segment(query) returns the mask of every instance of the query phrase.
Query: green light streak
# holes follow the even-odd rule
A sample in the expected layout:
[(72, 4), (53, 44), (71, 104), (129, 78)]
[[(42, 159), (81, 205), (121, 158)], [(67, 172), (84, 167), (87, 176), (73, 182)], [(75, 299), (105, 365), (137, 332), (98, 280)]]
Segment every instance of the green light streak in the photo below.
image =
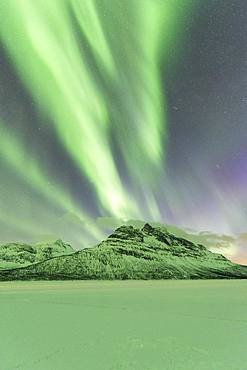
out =
[[(176, 19), (177, 10), (184, 2), (180, 0), (157, 1), (153, 0), (102, 0), (98, 1), (90, 0), (13, 0), (1, 2), (0, 13), (3, 20), (0, 25), (0, 36), (18, 72), (44, 117), (54, 125), (58, 138), (83, 174), (87, 177), (95, 190), (101, 210), (119, 218), (142, 217), (137, 205), (123, 185), (112, 150), (111, 142), (113, 133), (132, 182), (136, 189), (143, 188), (142, 183), (153, 184), (163, 162), (166, 131), (165, 103), (160, 78), (160, 60), (166, 56), (172, 39), (171, 34), (175, 37), (178, 26)], [(28, 178), (32, 186), (66, 209), (71, 209), (71, 201), (59, 187), (54, 192), (48, 184), (51, 181), (40, 168), (38, 163), (29, 162), (28, 168), (29, 174)], [(23, 160), (18, 154), (24, 150), (18, 140), (5, 134), (1, 139), (2, 145), (2, 152), (10, 164), (20, 173), (23, 169)], [(146, 201), (151, 215), (157, 216), (158, 212), (152, 192)], [(185, 12), (190, 6), (190, 0), (183, 6)]]
[[(35, 159), (31, 157), (27, 149), (22, 143), (20, 139), (10, 134), (5, 125), (0, 121), (0, 150), (1, 156), (15, 171), (26, 183), (29, 186), (46, 197), (50, 201), (61, 208), (65, 212), (72, 212), (78, 215), (81, 219), (82, 224), (86, 223), (91, 234), (97, 239), (103, 235), (100, 232), (92, 222), (73, 202), (53, 179), (51, 179), (45, 171)], [(21, 225), (23, 221), (19, 218), (15, 218), (15, 216), (10, 216), (7, 221), (15, 225)], [(23, 230), (28, 230), (31, 226), (34, 231), (35, 227), (31, 219), (27, 222), (24, 222)], [(39, 205), (38, 210), (39, 214), (41, 211), (41, 205)], [(2, 219), (6, 219), (6, 214), (4, 214)], [(44, 215), (44, 219), (48, 217)]]

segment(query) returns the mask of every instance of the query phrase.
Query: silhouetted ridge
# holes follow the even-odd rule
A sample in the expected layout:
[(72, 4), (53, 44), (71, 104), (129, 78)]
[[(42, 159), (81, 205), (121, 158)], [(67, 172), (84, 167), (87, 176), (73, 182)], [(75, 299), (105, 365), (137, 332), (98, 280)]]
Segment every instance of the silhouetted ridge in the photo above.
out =
[[(247, 278), (247, 267), (241, 266), (231, 262), (221, 255), (213, 253), (206, 249), (203, 245), (194, 243), (185, 239), (176, 236), (162, 227), (154, 227), (147, 223), (141, 229), (125, 225), (117, 228), (110, 236), (95, 247), (86, 249), (66, 256), (61, 256), (23, 268), (0, 271), (0, 280), (37, 279), (220, 279)], [(63, 243), (59, 241), (54, 244), (59, 243)]]

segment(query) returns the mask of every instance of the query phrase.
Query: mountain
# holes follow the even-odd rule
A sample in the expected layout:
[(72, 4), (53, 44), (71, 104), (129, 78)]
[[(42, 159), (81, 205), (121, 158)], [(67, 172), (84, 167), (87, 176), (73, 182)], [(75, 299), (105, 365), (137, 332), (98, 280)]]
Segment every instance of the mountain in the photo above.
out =
[[(240, 244), (240, 237), (231, 235), (218, 234), (211, 231), (200, 231), (191, 229), (184, 227), (179, 227), (174, 225), (168, 224), (164, 224), (157, 222), (150, 221), (150, 225), (154, 227), (160, 227), (164, 228), (169, 232), (177, 236), (181, 237), (190, 241), (197, 244), (202, 244), (206, 247), (213, 252), (220, 253), (231, 259), (235, 254), (237, 249)], [(97, 225), (105, 235), (113, 232), (115, 228), (123, 225), (127, 226), (131, 226), (139, 228), (143, 227), (146, 221), (140, 220), (131, 219), (124, 221), (118, 218), (110, 217), (99, 217), (95, 220)]]
[(58, 280), (73, 279), (220, 279), (247, 278), (247, 267), (232, 263), (223, 256), (209, 251), (202, 244), (197, 244), (172, 234), (162, 227), (153, 227), (146, 223), (141, 229), (130, 226), (122, 226), (118, 228), (105, 240), (95, 247), (76, 252), (70, 255), (56, 257), (26, 267), (8, 270), (0, 271), (0, 280), (31, 280), (54, 279)]
[(11, 243), (5, 244), (0, 246), (0, 269), (12, 268), (17, 267), (26, 266), (35, 263), (43, 261), (58, 256), (74, 253), (74, 249), (70, 245), (65, 243), (61, 240), (56, 240), (55, 242), (37, 243), (33, 245), (26, 244), (22, 243)]

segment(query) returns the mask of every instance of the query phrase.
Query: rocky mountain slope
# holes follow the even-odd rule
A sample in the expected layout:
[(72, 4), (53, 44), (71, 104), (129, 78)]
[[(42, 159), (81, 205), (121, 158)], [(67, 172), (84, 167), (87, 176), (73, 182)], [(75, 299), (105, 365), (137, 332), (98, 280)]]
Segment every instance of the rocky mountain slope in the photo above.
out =
[(74, 253), (74, 249), (70, 245), (65, 243), (61, 240), (54, 241), (56, 242), (39, 243), (32, 245), (21, 243), (11, 243), (5, 244), (0, 246), (0, 269), (12, 268), (17, 267), (26, 266), (34, 263), (43, 261), (58, 256)]
[(169, 233), (165, 228), (159, 227), (153, 227), (146, 223), (142, 229), (135, 228), (132, 226), (123, 226), (116, 229), (115, 232), (97, 246), (92, 248), (88, 248), (70, 255), (57, 257), (22, 268), (0, 271), (0, 280), (28, 280), (55, 279), (59, 280), (72, 279), (220, 279), (247, 278), (247, 267), (235, 264), (226, 259), (224, 256), (210, 252), (203, 245), (197, 244)]

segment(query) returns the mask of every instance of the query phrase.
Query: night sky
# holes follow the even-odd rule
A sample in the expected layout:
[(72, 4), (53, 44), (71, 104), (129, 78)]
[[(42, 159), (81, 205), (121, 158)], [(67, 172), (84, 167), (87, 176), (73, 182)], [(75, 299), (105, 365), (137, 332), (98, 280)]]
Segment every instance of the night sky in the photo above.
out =
[(0, 3), (0, 188), (0, 238), (2, 242), (18, 240), (41, 240), (57, 237), (63, 238), (79, 249), (100, 240), (104, 236), (103, 223), (116, 224), (132, 219), (155, 221), (191, 229), (191, 233), (208, 230), (213, 235), (231, 235), (231, 246), (235, 259), (246, 262), (245, 251), (247, 208), (247, 2), (243, 0), (117, 0), (113, 2), (108, 0), (56, 0), (13, 0)]

